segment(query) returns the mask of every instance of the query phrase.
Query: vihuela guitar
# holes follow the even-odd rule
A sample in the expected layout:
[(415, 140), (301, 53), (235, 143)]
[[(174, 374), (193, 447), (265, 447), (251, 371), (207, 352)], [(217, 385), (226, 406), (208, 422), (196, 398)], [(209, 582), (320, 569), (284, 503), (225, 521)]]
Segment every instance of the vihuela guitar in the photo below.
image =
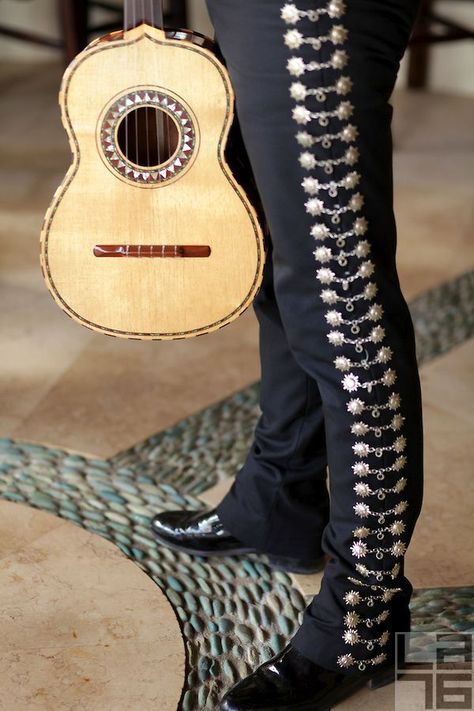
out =
[(73, 156), (72, 163), (47, 212), (41, 236), (41, 263), (46, 283), (58, 305), (79, 323), (104, 334), (135, 339), (165, 339), (184, 338), (211, 332), (233, 321), (249, 306), (260, 286), (264, 260), (263, 229), (255, 207), (228, 160), (226, 149), (234, 118), (234, 95), (226, 68), (206, 38), (186, 30), (164, 30), (162, 4), (153, 0), (128, 0), (125, 4), (125, 29), (92, 42), (72, 63), (65, 73), (60, 93), (60, 105)]

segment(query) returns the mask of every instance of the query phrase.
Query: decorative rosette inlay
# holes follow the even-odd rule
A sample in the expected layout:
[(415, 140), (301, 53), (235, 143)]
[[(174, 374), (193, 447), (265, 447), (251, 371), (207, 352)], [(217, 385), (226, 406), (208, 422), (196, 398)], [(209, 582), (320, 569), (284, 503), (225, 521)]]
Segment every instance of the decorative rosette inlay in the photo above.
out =
[[(184, 105), (173, 96), (155, 88), (148, 87), (129, 92), (121, 96), (107, 109), (100, 127), (100, 142), (106, 163), (115, 172), (124, 178), (132, 182), (143, 185), (158, 185), (173, 179), (188, 166), (195, 151), (197, 143), (197, 132), (189, 111)], [(146, 107), (159, 110), (173, 120), (178, 134), (176, 147), (170, 156), (164, 161), (152, 166), (141, 165), (131, 160), (121, 148), (118, 138), (118, 132), (121, 122), (137, 110)]]

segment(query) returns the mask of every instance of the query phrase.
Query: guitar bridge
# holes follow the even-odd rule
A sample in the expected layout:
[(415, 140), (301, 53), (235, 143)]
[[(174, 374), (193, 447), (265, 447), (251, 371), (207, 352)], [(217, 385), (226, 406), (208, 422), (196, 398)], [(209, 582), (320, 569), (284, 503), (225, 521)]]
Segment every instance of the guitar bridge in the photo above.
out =
[(94, 256), (102, 258), (107, 257), (115, 258), (119, 257), (128, 258), (202, 258), (209, 257), (211, 252), (210, 246), (206, 245), (167, 245), (163, 244), (131, 245), (96, 245), (93, 249)]

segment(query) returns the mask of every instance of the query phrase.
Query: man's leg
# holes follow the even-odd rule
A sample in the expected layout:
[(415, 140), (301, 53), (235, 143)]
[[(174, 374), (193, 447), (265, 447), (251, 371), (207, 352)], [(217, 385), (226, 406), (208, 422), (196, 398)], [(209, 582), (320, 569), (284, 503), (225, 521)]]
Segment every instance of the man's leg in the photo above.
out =
[(260, 393), (261, 415), (255, 428), (254, 439), (243, 466), (237, 474), (231, 489), (214, 510), (202, 512), (184, 511), (162, 512), (152, 519), (152, 529), (159, 542), (188, 552), (206, 555), (240, 554), (251, 551), (270, 554), (270, 564), (278, 569), (300, 572), (315, 572), (323, 563), (321, 544), (322, 532), (329, 519), (329, 497), (327, 487), (327, 464), (324, 422), (321, 399), (316, 381), (307, 374), (296, 361), (290, 350), (275, 297), (273, 279), (272, 245), (269, 237), (261, 289), (253, 303), (259, 326), (261, 374)]
[[(392, 191), (391, 94), (417, 9), (414, 0), (327, 0), (303, 0), (282, 6), (274, 0), (208, 0), (208, 5), (236, 92), (240, 125), (272, 235), (275, 294), (288, 340), (296, 361), (317, 384), (322, 398), (330, 479), (331, 512), (322, 543), (330, 556), (320, 592), (305, 612), (304, 622), (292, 642), (302, 654), (325, 668), (353, 673), (385, 663), (393, 652), (393, 631), (407, 629), (411, 586), (403, 571), (404, 555), (420, 510), (422, 494), (422, 425), (421, 396), (412, 320), (400, 288), (395, 262), (396, 236)], [(286, 529), (284, 535), (290, 537), (296, 532)]]
[(253, 305), (259, 324), (260, 357), (261, 367), (260, 404), (262, 413), (256, 426), (254, 440), (244, 465), (237, 475), (234, 484), (217, 508), (217, 513), (225, 528), (242, 541), (264, 552), (306, 560), (314, 560), (321, 556), (321, 536), (329, 517), (329, 500), (326, 481), (327, 468), (325, 433), (321, 399), (316, 382), (296, 362), (289, 348), (274, 293), (272, 251), (269, 243), (262, 285)]

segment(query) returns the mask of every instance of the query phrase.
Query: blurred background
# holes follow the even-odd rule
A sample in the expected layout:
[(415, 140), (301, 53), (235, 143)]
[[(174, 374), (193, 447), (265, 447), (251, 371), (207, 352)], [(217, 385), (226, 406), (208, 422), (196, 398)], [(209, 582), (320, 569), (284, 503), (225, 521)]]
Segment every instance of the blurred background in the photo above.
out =
[[(0, 35), (0, 61), (46, 62), (58, 59), (59, 51), (54, 47), (65, 43), (66, 47), (62, 50), (68, 58), (83, 43), (86, 32), (89, 39), (117, 25), (117, 15), (123, 6), (122, 0), (107, 0), (95, 2), (86, 0), (0, 0), (0, 25), (3, 31)], [(444, 91), (455, 94), (472, 95), (473, 90), (472, 73), (472, 44), (468, 41), (455, 41), (471, 36), (474, 17), (474, 8), (471, 0), (427, 0), (416, 32), (418, 42), (415, 62), (412, 52), (402, 64), (398, 86), (406, 86), (411, 58), (411, 85), (419, 83), (422, 75), (429, 74), (429, 89), (435, 91)], [(212, 36), (212, 29), (203, 0), (169, 0), (165, 5), (168, 14), (167, 21), (169, 26), (187, 26)], [(26, 41), (20, 42), (8, 38), (9, 33), (14, 36), (15, 31), (43, 39), (52, 44), (50, 48)], [(444, 23), (434, 22), (430, 17), (443, 18)]]
[[(39, 236), (44, 214), (72, 159), (56, 99), (65, 64), (93, 37), (121, 25), (119, 0), (0, 0), (0, 439), (0, 498), (45, 509), (118, 542), (144, 566), (147, 530), (142, 520), (163, 500), (166, 507), (193, 503), (218, 501), (244, 458), (258, 410), (258, 332), (252, 309), (218, 333), (186, 341), (145, 343), (106, 338), (71, 322), (54, 303), (43, 282), (39, 265)], [(464, 522), (468, 525), (472, 464), (474, 356), (474, 51), (473, 46), (474, 4), (473, 0), (430, 0), (424, 3), (409, 47), (403, 59), (393, 98), (394, 174), (400, 280), (415, 322), (424, 404), (426, 483), (424, 509), (407, 557), (407, 574), (418, 590), (443, 590), (433, 596), (432, 610), (460, 610), (472, 577), (472, 553)], [(202, 0), (174, 1), (167, 4), (167, 26), (185, 26), (213, 35)], [(139, 493), (134, 476), (142, 477), (144, 490), (155, 481), (165, 482), (158, 496)], [(41, 706), (37, 708), (75, 708), (71, 702)], [(24, 698), (10, 709), (33, 708)], [(3, 677), (9, 683), (22, 678), (20, 668), (17, 677)]]

